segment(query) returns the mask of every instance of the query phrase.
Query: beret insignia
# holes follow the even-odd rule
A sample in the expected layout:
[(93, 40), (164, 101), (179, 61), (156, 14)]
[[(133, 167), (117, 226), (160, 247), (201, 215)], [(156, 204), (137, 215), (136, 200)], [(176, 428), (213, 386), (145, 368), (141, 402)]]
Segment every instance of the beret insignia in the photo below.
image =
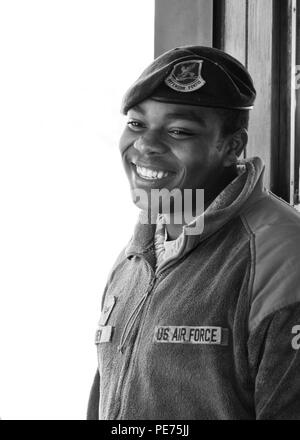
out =
[(206, 81), (202, 78), (201, 73), (203, 62), (203, 60), (190, 60), (188, 61), (184, 61), (179, 63), (174, 66), (171, 73), (165, 80), (166, 85), (175, 90), (181, 92), (192, 92), (199, 89), (205, 85)]

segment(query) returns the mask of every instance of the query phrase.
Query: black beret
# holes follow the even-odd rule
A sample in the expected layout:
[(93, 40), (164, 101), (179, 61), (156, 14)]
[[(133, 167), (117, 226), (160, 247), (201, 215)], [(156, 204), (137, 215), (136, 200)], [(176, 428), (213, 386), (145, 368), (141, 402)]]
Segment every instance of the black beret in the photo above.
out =
[(244, 66), (237, 60), (223, 51), (213, 48), (201, 46), (183, 46), (171, 50), (159, 56), (146, 68), (138, 79), (128, 90), (124, 96), (121, 109), (122, 113), (126, 114), (128, 110), (142, 101), (149, 98), (164, 102), (195, 105), (199, 106), (246, 110), (253, 109), (256, 93), (251, 76)]

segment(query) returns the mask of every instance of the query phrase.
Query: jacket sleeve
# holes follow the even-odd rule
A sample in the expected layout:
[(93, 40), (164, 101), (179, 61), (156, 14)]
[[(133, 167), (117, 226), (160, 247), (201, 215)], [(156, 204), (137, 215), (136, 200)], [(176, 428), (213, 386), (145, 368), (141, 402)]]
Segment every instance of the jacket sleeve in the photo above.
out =
[[(100, 391), (100, 376), (99, 369), (97, 369), (89, 396), (87, 414), (87, 420), (99, 420), (99, 413)], [(119, 255), (109, 274), (108, 278), (101, 300), (101, 313), (103, 309), (107, 291), (115, 273), (120, 265), (124, 259), (124, 255), (125, 247)]]
[(263, 319), (250, 333), (248, 344), (248, 350), (250, 369), (254, 388), (256, 420), (300, 420), (300, 303), (298, 302), (289, 305), (279, 310), (275, 311)]
[(99, 418), (99, 409), (100, 387), (100, 379), (99, 370), (97, 369), (94, 379), (93, 384), (91, 389), (88, 403), (87, 416), (87, 420), (98, 420)]
[[(100, 377), (99, 368), (97, 368), (96, 374), (95, 374), (93, 383), (91, 388), (88, 402), (87, 415), (87, 420), (99, 420), (99, 414), (100, 392)], [(101, 312), (103, 309), (103, 307), (105, 299), (108, 286), (108, 282), (102, 295), (101, 306)]]

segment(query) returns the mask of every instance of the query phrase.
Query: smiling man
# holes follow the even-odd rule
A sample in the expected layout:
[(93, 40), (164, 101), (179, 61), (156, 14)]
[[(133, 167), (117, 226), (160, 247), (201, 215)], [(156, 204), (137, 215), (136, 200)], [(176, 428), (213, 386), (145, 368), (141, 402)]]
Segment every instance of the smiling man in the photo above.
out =
[[(101, 314), (95, 340), (98, 356), (98, 368), (90, 395), (88, 419), (164, 419), (168, 420), (243, 419), (300, 419), (299, 341), (300, 337), (300, 219), (296, 211), (263, 187), (264, 166), (258, 157), (238, 160), (247, 143), (249, 112), (253, 106), (256, 94), (250, 75), (237, 60), (219, 50), (197, 46), (188, 46), (174, 49), (158, 57), (142, 74), (125, 95), (121, 109), (127, 116), (126, 126), (120, 140), (120, 151), (135, 203), (142, 211), (128, 246), (120, 254), (111, 272), (103, 296)], [(190, 222), (177, 214), (186, 210), (186, 205), (193, 217)], [(203, 203), (198, 210), (196, 193), (204, 190)], [(161, 194), (169, 194), (169, 204), (161, 203)], [(192, 234), (191, 227), (201, 223), (202, 227)]]

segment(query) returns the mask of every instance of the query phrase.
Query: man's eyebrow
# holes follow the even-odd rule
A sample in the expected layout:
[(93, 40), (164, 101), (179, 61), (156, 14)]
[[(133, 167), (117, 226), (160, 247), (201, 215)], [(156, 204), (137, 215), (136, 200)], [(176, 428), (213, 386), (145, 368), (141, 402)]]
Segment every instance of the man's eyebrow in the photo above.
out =
[(197, 112), (190, 111), (186, 111), (184, 112), (172, 112), (165, 115), (166, 118), (171, 119), (177, 119), (188, 120), (194, 122), (198, 122), (204, 125), (206, 125), (205, 119), (198, 114)]
[(129, 110), (134, 111), (140, 113), (144, 115), (145, 115), (145, 111), (144, 110), (141, 106), (137, 104), (137, 105), (134, 106)]
[[(200, 116), (197, 112), (191, 110), (189, 111), (176, 111), (167, 113), (165, 116), (166, 119), (176, 119), (187, 120), (193, 122), (197, 122), (203, 125), (206, 125), (206, 122), (204, 118)], [(138, 104), (133, 107), (129, 110), (145, 115), (147, 113), (146, 112), (143, 108), (143, 107)]]

